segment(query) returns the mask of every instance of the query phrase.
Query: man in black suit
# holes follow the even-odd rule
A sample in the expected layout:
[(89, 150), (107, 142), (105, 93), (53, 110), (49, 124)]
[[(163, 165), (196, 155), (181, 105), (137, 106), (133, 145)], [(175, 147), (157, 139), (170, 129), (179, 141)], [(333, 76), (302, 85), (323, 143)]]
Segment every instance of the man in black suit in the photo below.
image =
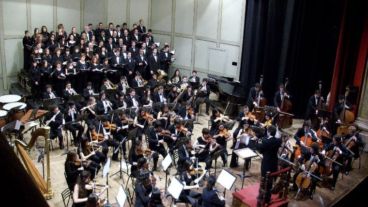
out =
[(134, 29), (133, 32), (133, 33), (131, 37), (131, 41), (141, 42), (139, 41), (141, 41), (141, 37), (138, 31), (138, 29)]
[[(65, 123), (65, 128), (72, 133), (74, 144), (74, 146), (78, 146), (79, 142), (80, 143), (82, 135), (84, 131), (84, 127), (78, 122), (77, 121), (78, 116), (80, 115), (78, 111), (74, 102), (73, 101), (69, 101), (67, 110), (65, 112), (65, 119), (66, 125)], [(78, 135), (77, 133), (78, 130)]]
[[(282, 140), (275, 137), (276, 133), (277, 130), (275, 126), (272, 125), (268, 127), (267, 132), (267, 137), (262, 139), (262, 142), (256, 146), (259, 152), (263, 154), (263, 158), (261, 164), (261, 177), (265, 177), (267, 173), (268, 172), (272, 173), (277, 171), (278, 165), (278, 150), (281, 145)], [(265, 203), (269, 203), (271, 198), (271, 193), (272, 183), (273, 179), (269, 179), (266, 188), (266, 192), (264, 196)], [(263, 199), (259, 197), (258, 199)]]
[(107, 48), (108, 56), (110, 57), (112, 56), (114, 51), (115, 45), (114, 45), (112, 37), (109, 37), (108, 40), (107, 44), (105, 46), (106, 50)]
[(63, 142), (62, 129), (62, 125), (64, 121), (63, 116), (58, 107), (59, 106), (51, 106), (51, 113), (48, 113), (45, 117), (45, 124), (50, 127), (50, 134), (49, 136), (52, 140), (58, 137), (60, 150), (64, 148)]
[(57, 98), (56, 93), (52, 90), (52, 86), (50, 85), (46, 85), (46, 91), (43, 95), (43, 99), (53, 99)]
[(164, 94), (164, 90), (163, 86), (159, 86), (158, 90), (156, 90), (158, 91), (154, 93), (153, 98), (153, 102), (156, 103), (163, 103), (161, 104), (167, 103), (167, 99)]
[(263, 93), (261, 85), (262, 84), (256, 83), (254, 87), (251, 88), (249, 93), (248, 98), (247, 104), (249, 108), (249, 111), (252, 111), (254, 107), (254, 106), (258, 106), (258, 101), (262, 96), (263, 98)]
[(193, 146), (192, 148), (192, 143), (190, 139), (186, 138), (184, 142), (178, 149), (178, 156), (179, 156), (177, 164), (178, 164), (178, 169), (179, 173), (183, 172), (185, 170), (184, 168), (184, 164), (188, 159), (188, 161), (192, 161), (193, 158), (195, 158), (193, 154), (191, 153)]
[(208, 179), (207, 182), (207, 186), (203, 189), (202, 198), (202, 207), (225, 207), (225, 201), (224, 197), (221, 196), (215, 187), (216, 179), (212, 174)]
[(149, 143), (149, 147), (152, 151), (156, 152), (151, 156), (153, 157), (154, 165), (152, 170), (155, 171), (157, 170), (158, 154), (158, 153), (162, 155), (164, 157), (166, 157), (167, 153), (163, 144), (164, 143), (164, 139), (162, 135), (160, 135), (160, 133), (162, 130), (161, 122), (157, 121), (154, 124), (154, 128), (150, 128), (148, 133)]
[(197, 71), (195, 70), (192, 71), (192, 76), (189, 77), (189, 82), (193, 88), (193, 89), (197, 89), (198, 88), (200, 83), (200, 79), (197, 75)]
[(275, 94), (274, 99), (274, 106), (280, 111), (281, 106), (282, 102), (282, 101), (284, 98), (289, 99), (290, 97), (290, 95), (286, 93), (285, 88), (283, 84), (280, 84), (279, 89)]
[(131, 38), (129, 34), (129, 30), (127, 29), (123, 29), (123, 35), (122, 37), (124, 45), (130, 46), (131, 44)]
[(134, 107), (137, 108), (140, 106), (139, 98), (136, 96), (136, 92), (135, 89), (131, 88), (129, 92), (129, 95), (127, 95), (125, 101), (126, 103), (128, 108)]
[(144, 50), (140, 49), (139, 54), (136, 58), (136, 69), (141, 75), (145, 74), (145, 70), (148, 64), (146, 57), (144, 54)]
[(110, 21), (107, 31), (106, 29), (106, 34), (108, 37), (112, 37), (113, 36), (114, 28), (114, 24), (111, 22)]
[(123, 61), (125, 62), (124, 73), (127, 78), (128, 76), (128, 80), (129, 78), (130, 80), (134, 78), (134, 74), (135, 70), (136, 62), (132, 55), (132, 52), (128, 51), (130, 52), (127, 52), (127, 58)]
[(153, 73), (157, 73), (157, 70), (160, 69), (160, 61), (159, 57), (157, 53), (157, 48), (156, 48), (152, 50), (152, 54), (149, 56), (148, 60), (150, 71), (151, 76)]
[(209, 111), (210, 103), (209, 98), (210, 92), (210, 88), (208, 84), (207, 83), (207, 79), (203, 79), (202, 82), (202, 83), (196, 95), (197, 95), (197, 98), (195, 102), (195, 112), (197, 113), (199, 112), (199, 108), (201, 103), (205, 103), (206, 105), (206, 114), (209, 115)]
[(309, 98), (306, 111), (305, 119), (310, 119), (315, 117), (318, 113), (318, 106), (321, 101), (323, 101), (323, 98), (321, 96), (320, 90), (316, 90), (314, 94)]
[(137, 28), (139, 33), (141, 33), (145, 34), (146, 32), (146, 27), (144, 25), (143, 19), (141, 19), (140, 18), (139, 23)]
[(171, 56), (172, 56), (169, 50), (171, 48), (167, 45), (166, 44), (163, 50), (160, 54), (161, 69), (165, 71), (167, 74), (171, 63)]

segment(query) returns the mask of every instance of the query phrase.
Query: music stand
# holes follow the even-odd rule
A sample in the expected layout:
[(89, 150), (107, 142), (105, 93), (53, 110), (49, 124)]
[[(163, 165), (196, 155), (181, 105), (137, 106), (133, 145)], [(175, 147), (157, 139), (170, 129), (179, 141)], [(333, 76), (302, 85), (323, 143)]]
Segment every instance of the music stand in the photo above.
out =
[(171, 181), (170, 185), (167, 189), (167, 191), (174, 199), (178, 200), (181, 193), (184, 188), (184, 186), (178, 179), (174, 177)]
[(215, 177), (217, 173), (217, 160), (220, 155), (225, 152), (225, 149), (221, 149), (219, 150), (214, 152), (211, 158), (211, 163), (214, 159), (215, 161)]
[[(122, 141), (119, 142), (119, 147), (113, 152), (116, 153), (118, 149), (119, 150), (120, 150), (119, 168), (120, 169), (116, 172), (110, 175), (110, 177), (111, 177), (119, 173), (120, 177), (121, 180), (122, 178), (122, 173), (124, 173), (128, 175), (129, 177), (128, 170), (129, 168), (128, 163), (125, 157), (123, 155), (123, 150), (122, 146), (127, 139), (125, 136)], [(123, 166), (124, 165), (125, 165), (126, 169), (125, 173), (123, 170)], [(123, 160), (122, 158), (124, 157), (124, 163), (123, 165)], [(124, 184), (124, 180), (123, 178), (123, 182)]]
[[(110, 166), (111, 162), (110, 158), (108, 158), (106, 163), (103, 168), (103, 178), (106, 178), (106, 185), (108, 185), (108, 180), (109, 176), (108, 175), (110, 170)], [(109, 205), (109, 190), (107, 187), (107, 205)]]
[(254, 151), (249, 148), (244, 148), (236, 150), (235, 150), (232, 152), (239, 156), (237, 157), (244, 159), (243, 174), (238, 176), (242, 178), (242, 187), (241, 187), (242, 189), (244, 184), (244, 180), (246, 177), (250, 177), (250, 175), (245, 175), (246, 163), (245, 159), (250, 159), (254, 157), (258, 156)]
[(162, 167), (165, 172), (165, 193), (167, 190), (167, 181), (168, 173), (169, 175), (168, 169), (172, 163), (172, 158), (170, 154), (169, 152), (161, 163)]
[[(116, 197), (117, 205), (120, 207), (124, 207), (125, 203), (126, 203), (127, 197), (126, 193), (122, 186), (120, 186), (119, 189), (118, 193)], [(131, 206), (130, 202), (128, 199), (129, 206)]]
[(226, 190), (231, 190), (236, 180), (236, 176), (235, 176), (229, 172), (225, 169), (223, 169), (220, 173), (217, 179), (217, 183), (218, 183), (225, 188), (224, 193), (224, 198), (226, 194)]

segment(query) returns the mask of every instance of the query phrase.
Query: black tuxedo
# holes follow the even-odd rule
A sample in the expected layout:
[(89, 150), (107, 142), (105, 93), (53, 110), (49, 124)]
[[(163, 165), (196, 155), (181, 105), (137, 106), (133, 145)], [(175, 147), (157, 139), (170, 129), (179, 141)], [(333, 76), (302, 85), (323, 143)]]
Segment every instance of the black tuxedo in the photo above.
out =
[(178, 160), (177, 165), (178, 163), (178, 169), (179, 171), (183, 171), (186, 169), (183, 169), (184, 165), (183, 167), (184, 163), (188, 160), (188, 161), (192, 160), (190, 159), (193, 155), (191, 154), (191, 150), (188, 149), (187, 150), (185, 145), (181, 145), (178, 149), (178, 158), (179, 156)]
[(308, 119), (314, 116), (315, 114), (316, 109), (317, 111), (318, 104), (320, 101), (321, 97), (317, 97), (314, 95), (310, 97), (308, 101), (306, 112), (306, 117), (304, 118)]
[(171, 53), (169, 52), (161, 52), (160, 55), (160, 61), (161, 69), (162, 69), (166, 72), (168, 72), (170, 66), (171, 60)]
[(49, 120), (51, 120), (54, 116), (55, 116), (53, 121), (49, 122), (48, 126), (50, 127), (50, 136), (49, 134), (50, 139), (54, 139), (57, 137), (58, 137), (59, 143), (59, 145), (61, 149), (64, 148), (63, 142), (63, 138), (61, 129), (63, 122), (63, 115), (59, 110), (59, 112), (56, 116), (55, 115), (55, 113), (48, 113), (45, 117), (45, 123)]
[[(82, 135), (84, 131), (84, 127), (79, 123), (77, 121), (79, 114), (76, 108), (75, 111), (76, 112), (69, 111), (68, 108), (65, 114), (65, 123), (66, 121), (65, 128), (68, 130), (72, 133), (74, 144), (77, 147), (81, 139)], [(78, 135), (77, 133), (78, 130)]]
[(146, 33), (146, 27), (144, 26), (137, 26), (138, 32), (141, 33)]
[(151, 72), (152, 70), (155, 74), (159, 68), (160, 70), (160, 59), (158, 55), (156, 53), (156, 60), (155, 58), (152, 53), (149, 57), (148, 61)]

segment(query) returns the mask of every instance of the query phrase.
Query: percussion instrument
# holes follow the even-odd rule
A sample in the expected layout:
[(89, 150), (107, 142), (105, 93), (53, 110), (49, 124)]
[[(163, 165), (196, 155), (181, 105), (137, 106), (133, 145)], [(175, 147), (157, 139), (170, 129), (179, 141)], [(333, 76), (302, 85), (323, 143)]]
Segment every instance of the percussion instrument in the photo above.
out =
[(20, 99), (21, 101), (21, 96), (13, 94), (8, 94), (10, 95), (6, 95), (0, 96), (0, 103), (7, 104), (5, 103), (9, 103), (18, 102)]
[(6, 120), (8, 112), (4, 110), (0, 110), (0, 127), (2, 127), (8, 122)]
[(20, 120), (25, 114), (25, 109), (27, 105), (26, 103), (20, 102), (15, 102), (11, 103), (8, 103), (3, 106), (3, 109), (9, 111), (9, 112), (12, 111), (12, 113), (10, 113), (9, 121)]

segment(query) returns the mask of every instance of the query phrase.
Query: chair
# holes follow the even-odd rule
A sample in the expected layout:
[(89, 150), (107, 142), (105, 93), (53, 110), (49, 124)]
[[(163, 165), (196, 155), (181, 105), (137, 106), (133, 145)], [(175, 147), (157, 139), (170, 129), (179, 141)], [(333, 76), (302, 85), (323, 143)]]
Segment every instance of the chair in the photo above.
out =
[(68, 207), (68, 205), (71, 199), (73, 199), (72, 196), (72, 192), (68, 189), (70, 188), (65, 188), (67, 189), (63, 190), (61, 194), (63, 202), (65, 207)]

